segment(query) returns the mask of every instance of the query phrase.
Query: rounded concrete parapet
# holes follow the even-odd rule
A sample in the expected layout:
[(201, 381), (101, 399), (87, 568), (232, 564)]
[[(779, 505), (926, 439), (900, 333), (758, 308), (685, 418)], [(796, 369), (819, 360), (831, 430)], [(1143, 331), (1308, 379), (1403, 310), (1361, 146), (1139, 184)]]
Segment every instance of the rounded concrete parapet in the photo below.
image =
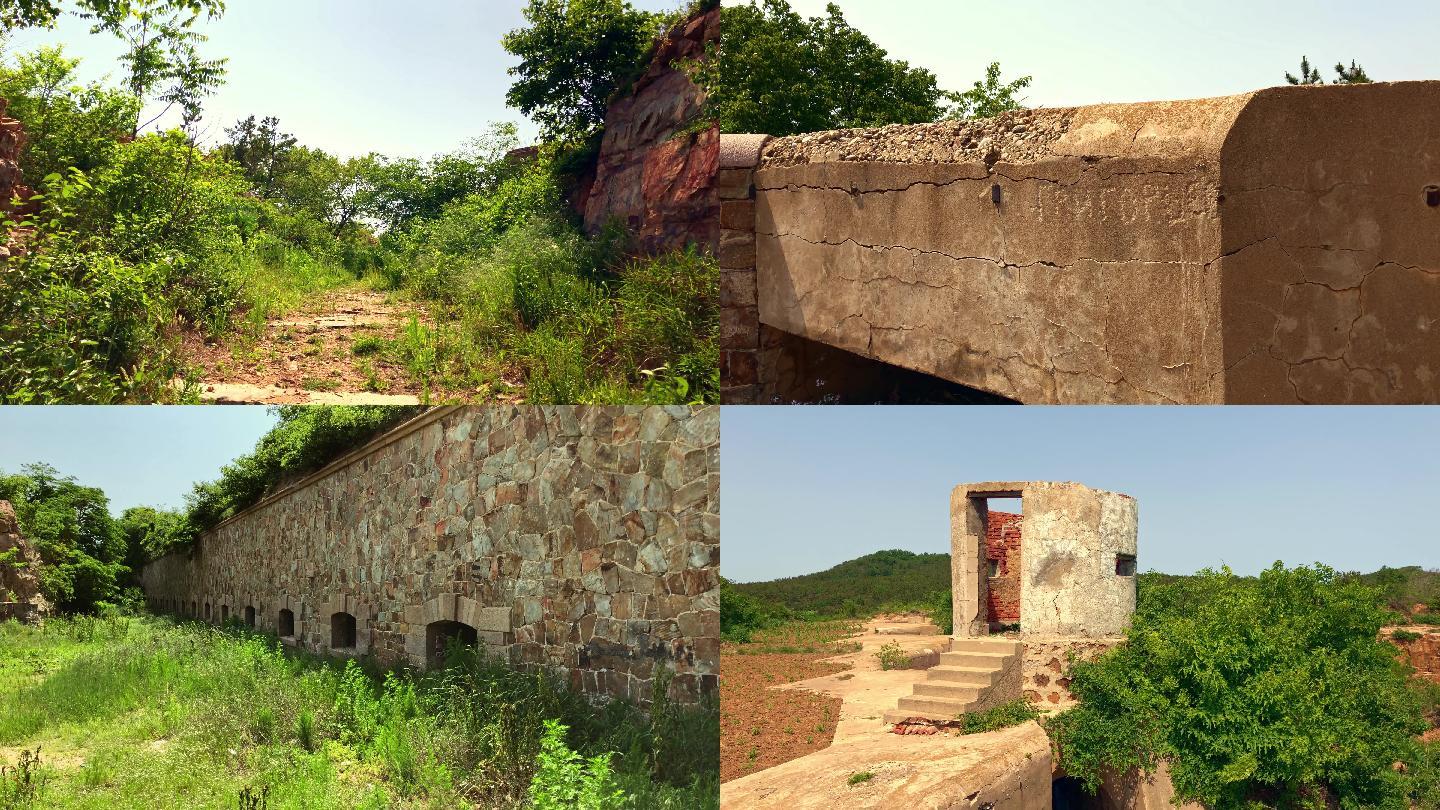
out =
[(771, 140), (771, 136), (760, 134), (721, 134), (720, 139), (719, 169), (752, 168), (758, 165), (765, 144)]

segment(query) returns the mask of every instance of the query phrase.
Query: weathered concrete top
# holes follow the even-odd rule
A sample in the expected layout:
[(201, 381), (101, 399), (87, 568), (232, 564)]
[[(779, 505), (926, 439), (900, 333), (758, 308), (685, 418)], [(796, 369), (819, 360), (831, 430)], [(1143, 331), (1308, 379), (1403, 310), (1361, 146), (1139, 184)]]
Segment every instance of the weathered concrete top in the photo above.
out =
[(773, 139), (765, 146), (762, 169), (808, 164), (869, 161), (895, 164), (1000, 163), (1020, 164), (1038, 162), (1055, 157), (1073, 157), (1089, 155), (1169, 156), (1206, 150), (1218, 152), (1237, 116), (1257, 93), (1197, 100), (1009, 111), (994, 118), (820, 132)]
[(755, 175), (757, 297), (761, 323), (854, 353), (1031, 403), (1440, 403), (1440, 345), (1430, 329), (1440, 309), (1440, 81), (1351, 86), (1283, 87), (1220, 98), (1013, 112), (988, 120), (816, 133), (770, 140)]
[(1050, 489), (1077, 489), (1099, 494), (1134, 500), (1132, 496), (1091, 487), (1075, 482), (1025, 481), (969, 483), (956, 485), (952, 491), (958, 497), (991, 498), (1022, 498), (1024, 493)]
[[(945, 808), (978, 810), (987, 807), (1033, 810), (1051, 807), (1051, 748), (1047, 734), (1034, 722), (991, 733), (957, 737), (874, 734), (839, 743), (806, 756), (721, 785), (721, 808), (783, 808), (787, 810), (829, 810), (833, 808)], [(850, 786), (849, 777), (862, 771), (874, 774), (870, 779)]]

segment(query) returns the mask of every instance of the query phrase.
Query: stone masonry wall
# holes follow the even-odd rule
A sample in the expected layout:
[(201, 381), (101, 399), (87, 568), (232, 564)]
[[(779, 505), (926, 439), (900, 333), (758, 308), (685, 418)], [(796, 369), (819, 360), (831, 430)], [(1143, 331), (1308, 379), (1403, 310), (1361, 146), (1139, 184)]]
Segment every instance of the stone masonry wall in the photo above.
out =
[(707, 44), (719, 41), (720, 10), (716, 8), (697, 15), (672, 29), (658, 44), (649, 69), (636, 82), (631, 92), (613, 103), (607, 111), (603, 140), (593, 181), (584, 196), (582, 209), (587, 228), (593, 232), (615, 218), (630, 228), (646, 253), (659, 253), (696, 244), (704, 251), (714, 253), (719, 237), (719, 209), (715, 186), (720, 135), (716, 126), (694, 130), (703, 112), (704, 94), (674, 63), (678, 60), (702, 58)]
[[(223, 613), (245, 620), (250, 608), (258, 628), (289, 635), (287, 642), (315, 651), (374, 656), (383, 663), (424, 665), (459, 623), (470, 627), (476, 641), (520, 667), (547, 666), (586, 694), (648, 701), (653, 677), (663, 667), (674, 671), (673, 696), (692, 701), (717, 686), (719, 643), (719, 408), (486, 406), (432, 410), (326, 469), (208, 532), (190, 552), (170, 555), (144, 567), (141, 577), (148, 601), (157, 609), (219, 622)], [(354, 647), (335, 650), (332, 617), (354, 616)]]
[(1280, 87), (1228, 98), (1020, 111), (985, 120), (816, 133), (769, 140), (755, 172), (757, 310), (761, 324), (863, 356), (1029, 403), (1440, 403), (1440, 347), (1430, 327), (1440, 306), (1440, 156), (1432, 134), (1440, 130), (1440, 81), (1355, 86)]
[(986, 539), (986, 559), (996, 563), (997, 576), (990, 577), (987, 584), (987, 617), (992, 624), (1013, 624), (1021, 621), (1020, 603), (1021, 543), (1021, 515), (999, 512), (989, 512)]

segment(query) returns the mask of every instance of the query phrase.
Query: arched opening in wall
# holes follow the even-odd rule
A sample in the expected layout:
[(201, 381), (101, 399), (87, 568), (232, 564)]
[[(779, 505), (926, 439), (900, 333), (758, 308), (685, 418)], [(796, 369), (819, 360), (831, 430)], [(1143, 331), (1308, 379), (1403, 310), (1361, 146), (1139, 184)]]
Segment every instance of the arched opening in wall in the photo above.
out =
[(332, 614), (331, 621), (331, 635), (330, 648), (340, 650), (352, 650), (356, 647), (357, 635), (356, 618), (351, 614), (343, 612)]
[(1052, 810), (1099, 810), (1103, 805), (1097, 796), (1093, 796), (1086, 792), (1083, 782), (1076, 777), (1062, 777), (1052, 781)]
[(220, 622), (223, 624), (228, 622), (230, 618), (230, 610), (228, 605), (221, 605), (220, 612)]
[(212, 607), (210, 603), (205, 603), (204, 608), (204, 620), (208, 622), (212, 621), (213, 614), (212, 613)]
[(278, 631), (278, 635), (284, 638), (293, 638), (295, 634), (294, 617), (293, 611), (286, 609), (281, 609), (278, 614), (277, 627)]
[(436, 668), (444, 666), (452, 651), (461, 648), (475, 648), (478, 644), (478, 634), (476, 628), (463, 623), (447, 620), (430, 623), (426, 629), (426, 660), (427, 668)]
[(244, 622), (246, 626), (253, 629), (256, 625), (256, 609), (252, 606), (246, 606), (244, 610)]

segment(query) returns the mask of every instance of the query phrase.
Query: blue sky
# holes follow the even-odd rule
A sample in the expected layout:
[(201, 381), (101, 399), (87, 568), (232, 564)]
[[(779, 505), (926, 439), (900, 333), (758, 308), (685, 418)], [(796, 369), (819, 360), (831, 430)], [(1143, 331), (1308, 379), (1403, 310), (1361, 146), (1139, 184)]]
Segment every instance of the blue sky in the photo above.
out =
[[(536, 128), (503, 101), (511, 80), (505, 70), (517, 62), (499, 46), (503, 34), (523, 25), (523, 0), (424, 0), (399, 4), (391, 0), (230, 0), (225, 17), (201, 27), (211, 40), (201, 53), (208, 58), (230, 57), (228, 83), (209, 103), (205, 124), (210, 142), (224, 137), (223, 128), (250, 114), (278, 116), (284, 130), (295, 134), (302, 143), (346, 156), (376, 151), (390, 155), (426, 156), (453, 150), (467, 140), (485, 133), (491, 122), (512, 121), (522, 124), (521, 137), (532, 139)], [(72, 57), (84, 57), (83, 77), (120, 76), (116, 60), (122, 50), (110, 35), (90, 35), (88, 25), (71, 15), (52, 31), (24, 31), (13, 37), (8, 50), (20, 53), (41, 44), (63, 43)], [(630, 0), (634, 6), (663, 12), (679, 6), (679, 0)]]
[(102, 488), (110, 499), (111, 512), (118, 515), (132, 505), (179, 507), (194, 482), (216, 479), (223, 465), (252, 450), (260, 437), (279, 420), (265, 406), (118, 406), (68, 407), (0, 406), (0, 472), (17, 473), (23, 464), (43, 461), (86, 485)]
[[(1376, 80), (1440, 79), (1440, 50), (1434, 47), (1434, 34), (1440, 30), (1440, 4), (1407, 0), (1362, 4), (1347, 0), (1109, 0), (1100, 4), (1063, 0), (837, 0), (848, 21), (897, 57), (936, 72), (945, 88), (966, 90), (993, 60), (1001, 63), (1007, 77), (1030, 74), (1036, 79), (1028, 94), (1028, 106), (1065, 106), (1098, 103), (1192, 98), (1240, 93), (1283, 82), (1284, 71), (1297, 72), (1301, 56), (1307, 54), (1330, 80), (1335, 62), (1358, 60)], [(827, 0), (791, 0), (792, 8), (808, 16), (822, 14)]]
[(1341, 570), (1373, 570), (1385, 564), (1440, 567), (1440, 541), (1435, 509), (1440, 491), (1440, 408), (1131, 408), (953, 407), (727, 407), (722, 412), (722, 572), (733, 581), (757, 581), (814, 572), (883, 548), (948, 554), (948, 497), (954, 484), (1000, 480), (1068, 480), (1132, 495), (1140, 502), (1140, 569), (1184, 573), (1222, 564), (1249, 575), (1280, 559), (1291, 565), (1320, 561)]

